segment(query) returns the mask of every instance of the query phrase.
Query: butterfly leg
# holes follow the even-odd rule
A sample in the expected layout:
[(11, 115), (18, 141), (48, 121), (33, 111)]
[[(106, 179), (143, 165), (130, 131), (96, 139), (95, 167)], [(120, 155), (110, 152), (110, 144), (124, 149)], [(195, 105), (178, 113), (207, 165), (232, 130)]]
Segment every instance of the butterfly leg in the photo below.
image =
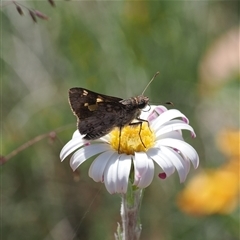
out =
[(149, 127), (149, 122), (147, 120), (143, 120), (143, 119), (138, 118), (136, 119), (140, 121), (139, 122), (135, 122), (128, 124), (132, 126), (135, 125), (140, 125), (139, 135), (141, 142), (144, 147), (145, 149), (146, 147), (143, 141), (141, 136), (142, 124), (143, 122), (147, 122)]
[(135, 118), (140, 122), (146, 122), (148, 125), (149, 130), (152, 132), (150, 127), (149, 122), (150, 121), (139, 118)]
[(120, 153), (120, 147), (121, 135), (122, 127), (120, 125), (119, 130), (119, 137), (118, 150), (119, 155)]

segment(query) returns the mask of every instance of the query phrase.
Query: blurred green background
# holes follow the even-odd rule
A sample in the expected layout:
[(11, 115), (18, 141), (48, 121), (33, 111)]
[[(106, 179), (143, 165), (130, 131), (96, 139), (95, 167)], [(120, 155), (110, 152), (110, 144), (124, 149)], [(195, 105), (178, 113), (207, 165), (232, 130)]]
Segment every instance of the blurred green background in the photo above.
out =
[[(76, 128), (76, 120), (68, 106), (68, 89), (72, 87), (84, 87), (100, 93), (126, 98), (140, 94), (155, 72), (161, 72), (145, 93), (155, 105), (170, 101), (187, 116), (197, 135), (197, 139), (191, 139), (188, 133), (184, 138), (198, 151), (200, 158), (200, 166), (198, 170), (191, 170), (187, 180), (206, 167), (218, 167), (227, 160), (217, 147), (215, 141), (218, 132), (225, 127), (239, 128), (239, 61), (231, 55), (239, 52), (239, 34), (235, 44), (223, 44), (221, 55), (217, 55), (217, 44), (232, 32), (239, 32), (239, 1), (233, 1), (56, 1), (56, 8), (51, 7), (48, 1), (20, 1), (24, 6), (38, 10), (50, 17), (48, 21), (38, 19), (38, 23), (33, 22), (26, 9), (22, 8), (26, 15), (20, 16), (12, 4), (1, 9), (1, 94), (2, 105), (1, 155), (6, 156), (23, 144), (38, 136), (49, 132), (53, 132), (50, 138), (46, 137), (10, 158), (1, 168), (1, 240), (35, 240), (39, 239), (48, 240), (103, 240), (114, 239), (113, 235), (120, 220), (120, 196), (109, 194), (102, 183), (96, 183), (87, 176), (91, 160), (86, 161), (79, 169), (78, 176), (74, 175), (67, 160), (60, 162), (59, 153), (64, 145), (71, 137)], [(152, 184), (146, 189), (141, 211), (142, 230), (141, 239), (162, 240), (235, 240), (239, 239), (239, 213), (237, 209), (230, 213), (223, 215), (217, 214), (199, 217), (188, 215), (181, 211), (176, 204), (176, 197), (186, 183), (180, 184), (177, 174), (163, 181), (156, 177), (160, 169), (156, 169), (156, 176)], [(213, 54), (220, 63), (211, 59)]]

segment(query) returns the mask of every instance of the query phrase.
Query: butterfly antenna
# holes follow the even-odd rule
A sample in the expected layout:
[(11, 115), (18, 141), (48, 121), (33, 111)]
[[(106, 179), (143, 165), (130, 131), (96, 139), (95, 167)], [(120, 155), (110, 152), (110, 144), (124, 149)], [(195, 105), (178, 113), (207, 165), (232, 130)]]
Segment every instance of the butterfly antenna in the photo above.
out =
[(156, 77), (159, 73), (159, 72), (160, 71), (156, 72), (152, 78), (147, 85), (143, 91), (142, 94), (143, 95), (146, 90), (151, 83)]

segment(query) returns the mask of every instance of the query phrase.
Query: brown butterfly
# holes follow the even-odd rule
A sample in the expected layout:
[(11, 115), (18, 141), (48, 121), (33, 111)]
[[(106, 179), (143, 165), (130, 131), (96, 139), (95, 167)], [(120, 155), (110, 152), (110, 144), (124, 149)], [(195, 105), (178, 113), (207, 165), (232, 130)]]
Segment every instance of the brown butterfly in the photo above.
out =
[[(88, 90), (84, 88), (80, 88), (76, 87), (69, 90), (69, 102), (71, 107), (74, 114), (77, 118), (77, 126), (80, 133), (84, 135), (84, 139), (91, 140), (97, 139), (107, 134), (111, 131), (117, 126), (120, 130), (120, 137), (121, 135), (121, 130), (124, 126), (142, 124), (142, 122), (147, 121), (139, 118), (142, 109), (146, 107), (149, 103), (149, 98), (142, 95), (130, 98), (125, 100), (117, 97), (109, 96), (98, 93)], [(147, 86), (148, 86), (153, 79), (159, 74), (157, 72)], [(132, 121), (137, 120), (136, 123)]]

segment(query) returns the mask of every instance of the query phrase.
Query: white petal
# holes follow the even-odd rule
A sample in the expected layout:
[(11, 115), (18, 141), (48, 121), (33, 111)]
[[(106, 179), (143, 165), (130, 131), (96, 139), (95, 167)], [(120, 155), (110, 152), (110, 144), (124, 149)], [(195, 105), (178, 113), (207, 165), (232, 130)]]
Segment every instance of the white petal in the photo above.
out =
[(183, 141), (185, 140), (183, 139), (181, 131), (171, 131), (173, 132), (169, 132), (161, 135), (157, 138), (156, 137), (156, 141), (161, 140), (159, 139), (170, 138), (177, 139)]
[(118, 164), (118, 172), (117, 177), (118, 175), (116, 190), (117, 193), (126, 193), (127, 191), (129, 176), (131, 168), (132, 160), (130, 155), (122, 154), (121, 155)]
[(104, 181), (106, 188), (110, 194), (116, 193), (116, 189), (117, 173), (119, 159), (120, 155), (116, 152), (114, 152), (114, 153), (109, 160), (107, 165), (106, 166), (104, 173)]
[(79, 130), (76, 130), (73, 134), (72, 138), (80, 137), (84, 137), (84, 136), (80, 134)]
[(155, 134), (157, 138), (161, 135), (166, 133), (178, 130), (189, 130), (192, 134), (192, 136), (196, 136), (195, 135), (193, 128), (189, 125), (184, 122), (185, 121), (177, 120), (173, 120), (167, 123), (162, 126), (157, 126), (160, 128), (157, 128)]
[(63, 148), (60, 153), (60, 158), (62, 162), (66, 157), (77, 149), (84, 145), (85, 143), (86, 145), (86, 142), (83, 138), (82, 140), (82, 136), (76, 136), (68, 142)]
[(193, 158), (189, 158), (189, 155), (187, 155), (183, 152), (181, 152), (182, 157), (186, 160), (184, 161), (188, 161), (189, 163), (189, 168), (190, 166), (190, 161), (191, 161), (195, 169), (198, 167), (199, 163), (199, 157), (197, 153), (194, 148), (191, 147), (192, 146), (188, 144), (189, 146), (190, 147), (194, 150), (196, 154), (197, 155)]
[(151, 125), (154, 128), (152, 129), (157, 129), (162, 125), (171, 120), (175, 118), (181, 117), (182, 118), (188, 123), (188, 120), (184, 114), (183, 114), (179, 111), (175, 109), (171, 109), (167, 111), (166, 111), (160, 115), (159, 116), (156, 120), (153, 121)]
[(150, 185), (153, 179), (154, 175), (154, 164), (152, 160), (148, 158), (148, 167), (145, 172), (140, 179), (140, 181), (138, 181), (137, 187), (141, 188), (145, 188)]
[(108, 134), (100, 138), (100, 140), (105, 142), (109, 143), (110, 139), (110, 135)]
[(147, 153), (141, 152), (135, 152), (135, 155), (133, 159), (134, 163), (135, 174), (134, 175), (134, 185), (138, 186), (138, 184), (142, 176), (144, 175), (148, 168), (148, 158), (146, 154)]
[(110, 148), (108, 144), (103, 143), (101, 144), (93, 144), (82, 148), (75, 152), (72, 156), (70, 160), (70, 164), (71, 168), (75, 171), (81, 164), (89, 158), (95, 155), (105, 151), (109, 150)]
[(157, 118), (157, 117), (165, 111), (167, 111), (167, 108), (165, 106), (161, 106), (152, 105), (148, 106), (141, 111), (141, 113), (140, 118), (146, 120), (150, 122)]
[(172, 163), (166, 155), (161, 152), (160, 148), (152, 148), (147, 151), (147, 155), (150, 157), (162, 168), (163, 172), (165, 172), (168, 178), (171, 174), (173, 174), (175, 170), (175, 169), (174, 165)]
[(114, 153), (114, 151), (110, 150), (105, 152), (104, 152), (101, 154), (94, 160), (89, 169), (89, 175), (94, 181), (99, 182), (103, 182), (104, 175), (104, 171), (107, 164), (109, 160)]
[(151, 110), (148, 114), (147, 119), (150, 123), (151, 122), (153, 121), (157, 118), (164, 112), (168, 110), (167, 109), (165, 106), (159, 106), (151, 105), (150, 108), (151, 106)]
[(197, 153), (193, 147), (187, 143), (183, 141), (176, 139), (167, 138), (165, 139), (161, 139), (156, 141), (156, 145), (159, 147), (163, 146), (167, 146), (171, 147), (175, 149), (177, 149), (187, 158), (191, 161), (195, 169), (196, 168), (197, 168), (199, 164), (199, 158)]
[(184, 182), (188, 173), (189, 169), (189, 166), (186, 166), (190, 163), (188, 162), (187, 162), (176, 152), (172, 149), (167, 147), (162, 146), (161, 149), (162, 152), (169, 157), (169, 159), (175, 167), (177, 169), (180, 180), (180, 182)]

